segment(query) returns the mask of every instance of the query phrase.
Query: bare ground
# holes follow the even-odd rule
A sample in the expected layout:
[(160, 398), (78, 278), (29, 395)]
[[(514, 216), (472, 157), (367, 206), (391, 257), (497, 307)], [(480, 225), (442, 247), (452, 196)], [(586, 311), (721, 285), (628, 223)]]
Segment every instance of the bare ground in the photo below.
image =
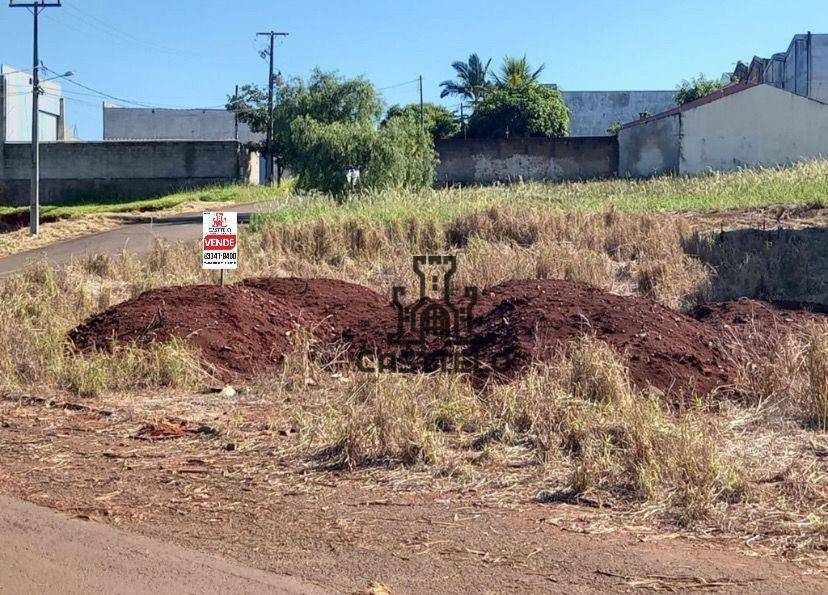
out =
[(379, 580), (398, 592), (596, 592), (644, 587), (655, 589), (713, 589), (729, 592), (825, 592), (828, 583), (813, 567), (776, 558), (767, 550), (731, 538), (697, 535), (693, 539), (645, 523), (624, 526), (596, 507), (537, 502), (532, 482), (523, 482), (520, 468), (494, 479), (459, 483), (382, 467), (352, 472), (320, 470), (282, 456), (296, 438), (290, 427), (265, 432), (263, 411), (242, 411), (232, 402), (210, 394), (189, 398), (189, 405), (203, 406), (203, 414), (182, 424), (176, 413), (188, 410), (184, 396), (176, 407), (176, 395), (148, 395), (142, 403), (105, 400), (93, 404), (21, 396), (0, 401), (0, 449), (5, 454), (0, 469), (0, 493), (46, 506), (92, 522), (103, 523), (280, 574), (287, 574), (334, 591), (349, 592)]

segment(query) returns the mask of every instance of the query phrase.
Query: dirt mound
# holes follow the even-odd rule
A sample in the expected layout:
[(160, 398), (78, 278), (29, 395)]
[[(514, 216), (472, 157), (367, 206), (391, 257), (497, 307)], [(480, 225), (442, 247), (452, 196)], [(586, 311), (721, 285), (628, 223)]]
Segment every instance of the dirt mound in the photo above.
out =
[(651, 386), (666, 391), (693, 390), (703, 395), (728, 382), (730, 371), (726, 368), (716, 332), (704, 324), (650, 300), (612, 294), (583, 284), (557, 280), (524, 280), (507, 282), (484, 291), (477, 310), (482, 313), (475, 321), (475, 337), (470, 353), (512, 377), (536, 359), (547, 359), (566, 348), (571, 339), (589, 332), (617, 349), (629, 367), (632, 381), (640, 388)]
[(266, 292), (252, 287), (197, 285), (150, 290), (133, 299), (115, 306), (94, 316), (69, 333), (69, 338), (79, 350), (109, 349), (114, 344), (134, 344), (143, 346), (176, 338), (184, 339), (200, 349), (206, 361), (216, 367), (219, 376), (230, 378), (237, 376), (247, 377), (275, 366), (290, 348), (290, 334), (301, 321), (291, 304), (287, 304)]
[(266, 277), (246, 279), (241, 285), (266, 292), (275, 298), (291, 305), (296, 316), (314, 326), (317, 337), (323, 341), (339, 341), (350, 344), (353, 350), (370, 349), (384, 344), (386, 330), (393, 322), (395, 315), (388, 297), (383, 296), (363, 286), (335, 279), (315, 279)]
[[(348, 344), (352, 355), (368, 352), (393, 352), (411, 370), (429, 369), (458, 350), (452, 341), (439, 336), (429, 337), (423, 346), (390, 344), (388, 339), (398, 328), (397, 312), (389, 299), (361, 286), (333, 279), (257, 278), (227, 287), (205, 286), (173, 287), (154, 290), (95, 315), (68, 335), (79, 350), (108, 349), (114, 343), (146, 345), (178, 336), (201, 349), (204, 357), (225, 379), (245, 379), (277, 367), (291, 347), (292, 334), (297, 325), (313, 326), (322, 346), (338, 343)], [(720, 331), (710, 322), (719, 310), (686, 316), (649, 300), (614, 295), (582, 284), (555, 280), (510, 281), (482, 292), (474, 308), (462, 352), (478, 363), (477, 378), (512, 378), (537, 359), (544, 360), (566, 349), (570, 340), (588, 331), (620, 351), (638, 388), (652, 386), (665, 391), (691, 389), (703, 395), (728, 382), (730, 374), (719, 346)], [(465, 311), (466, 298), (453, 302), (459, 312)]]
[(741, 334), (756, 329), (758, 330), (794, 326), (817, 320), (824, 320), (828, 314), (828, 307), (818, 304), (784, 301), (768, 302), (750, 299), (740, 299), (738, 300), (705, 304), (697, 307), (688, 313), (693, 318), (721, 330), (728, 329)]

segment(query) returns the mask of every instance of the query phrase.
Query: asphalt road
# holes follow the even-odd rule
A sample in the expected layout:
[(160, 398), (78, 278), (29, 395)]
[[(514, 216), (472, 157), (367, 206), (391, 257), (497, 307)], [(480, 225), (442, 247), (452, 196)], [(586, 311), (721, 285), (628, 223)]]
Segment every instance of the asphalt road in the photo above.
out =
[(63, 517), (49, 509), (0, 496), (0, 593), (36, 593), (51, 594), (124, 593), (157, 595), (167, 593), (217, 593), (232, 594), (265, 593), (291, 594), (300, 593), (324, 593), (321, 589), (289, 577), (268, 573), (219, 558), (181, 548), (91, 522)]
[[(139, 254), (148, 251), (158, 237), (170, 242), (183, 241), (191, 241), (195, 244), (200, 240), (202, 227), (202, 214), (198, 212), (155, 219), (147, 223), (129, 223), (114, 229), (77, 238), (16, 254), (0, 259), (0, 276), (5, 276), (21, 270), (31, 261), (39, 261), (45, 258), (51, 264), (56, 265), (65, 264), (75, 257), (93, 253), (117, 254), (124, 250)], [(248, 224), (252, 213), (265, 211), (269, 203), (251, 203), (235, 208), (227, 206), (225, 210), (237, 210), (239, 224)]]

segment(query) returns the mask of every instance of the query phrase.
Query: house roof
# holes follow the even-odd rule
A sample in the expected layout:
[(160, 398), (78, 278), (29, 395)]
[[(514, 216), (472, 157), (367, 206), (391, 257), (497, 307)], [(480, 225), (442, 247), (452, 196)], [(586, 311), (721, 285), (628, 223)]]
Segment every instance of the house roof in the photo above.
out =
[(627, 123), (622, 126), (623, 130), (637, 125), (653, 121), (672, 116), (699, 106), (707, 104), (725, 97), (745, 90), (758, 85), (755, 83), (738, 83), (725, 87), (720, 90), (695, 100), (667, 110), (658, 114)]

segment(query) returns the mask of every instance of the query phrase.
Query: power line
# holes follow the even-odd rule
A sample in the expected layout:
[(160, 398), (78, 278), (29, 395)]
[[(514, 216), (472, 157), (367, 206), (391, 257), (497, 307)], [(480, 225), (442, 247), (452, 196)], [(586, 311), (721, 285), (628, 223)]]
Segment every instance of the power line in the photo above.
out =
[(419, 83), (419, 78), (408, 81), (401, 83), (380, 88), (377, 89), (377, 91), (382, 91), (400, 87), (413, 84), (415, 83)]
[[(177, 50), (136, 36), (124, 30), (119, 28), (95, 15), (74, 5), (74, 3), (68, 0), (64, 0), (66, 8), (84, 17), (81, 22), (106, 34), (113, 38), (118, 38), (125, 41), (131, 46), (138, 44), (159, 52), (175, 54), (188, 54), (206, 56), (204, 52), (195, 52), (184, 50)], [(80, 18), (75, 15), (69, 15), (75, 18)], [(94, 23), (83, 19), (91, 19)]]
[[(166, 104), (154, 104), (125, 98), (117, 96), (104, 92), (82, 83), (74, 79), (65, 79), (70, 83), (92, 92), (94, 96), (98, 96), (127, 104), (150, 109), (156, 108), (161, 109), (213, 109), (211, 108), (196, 108), (185, 106)], [(45, 66), (42, 67), (52, 73), (58, 74), (55, 71)], [(79, 93), (71, 91), (63, 91), (69, 93)], [(223, 107), (223, 103), (222, 105), (217, 107)]]

